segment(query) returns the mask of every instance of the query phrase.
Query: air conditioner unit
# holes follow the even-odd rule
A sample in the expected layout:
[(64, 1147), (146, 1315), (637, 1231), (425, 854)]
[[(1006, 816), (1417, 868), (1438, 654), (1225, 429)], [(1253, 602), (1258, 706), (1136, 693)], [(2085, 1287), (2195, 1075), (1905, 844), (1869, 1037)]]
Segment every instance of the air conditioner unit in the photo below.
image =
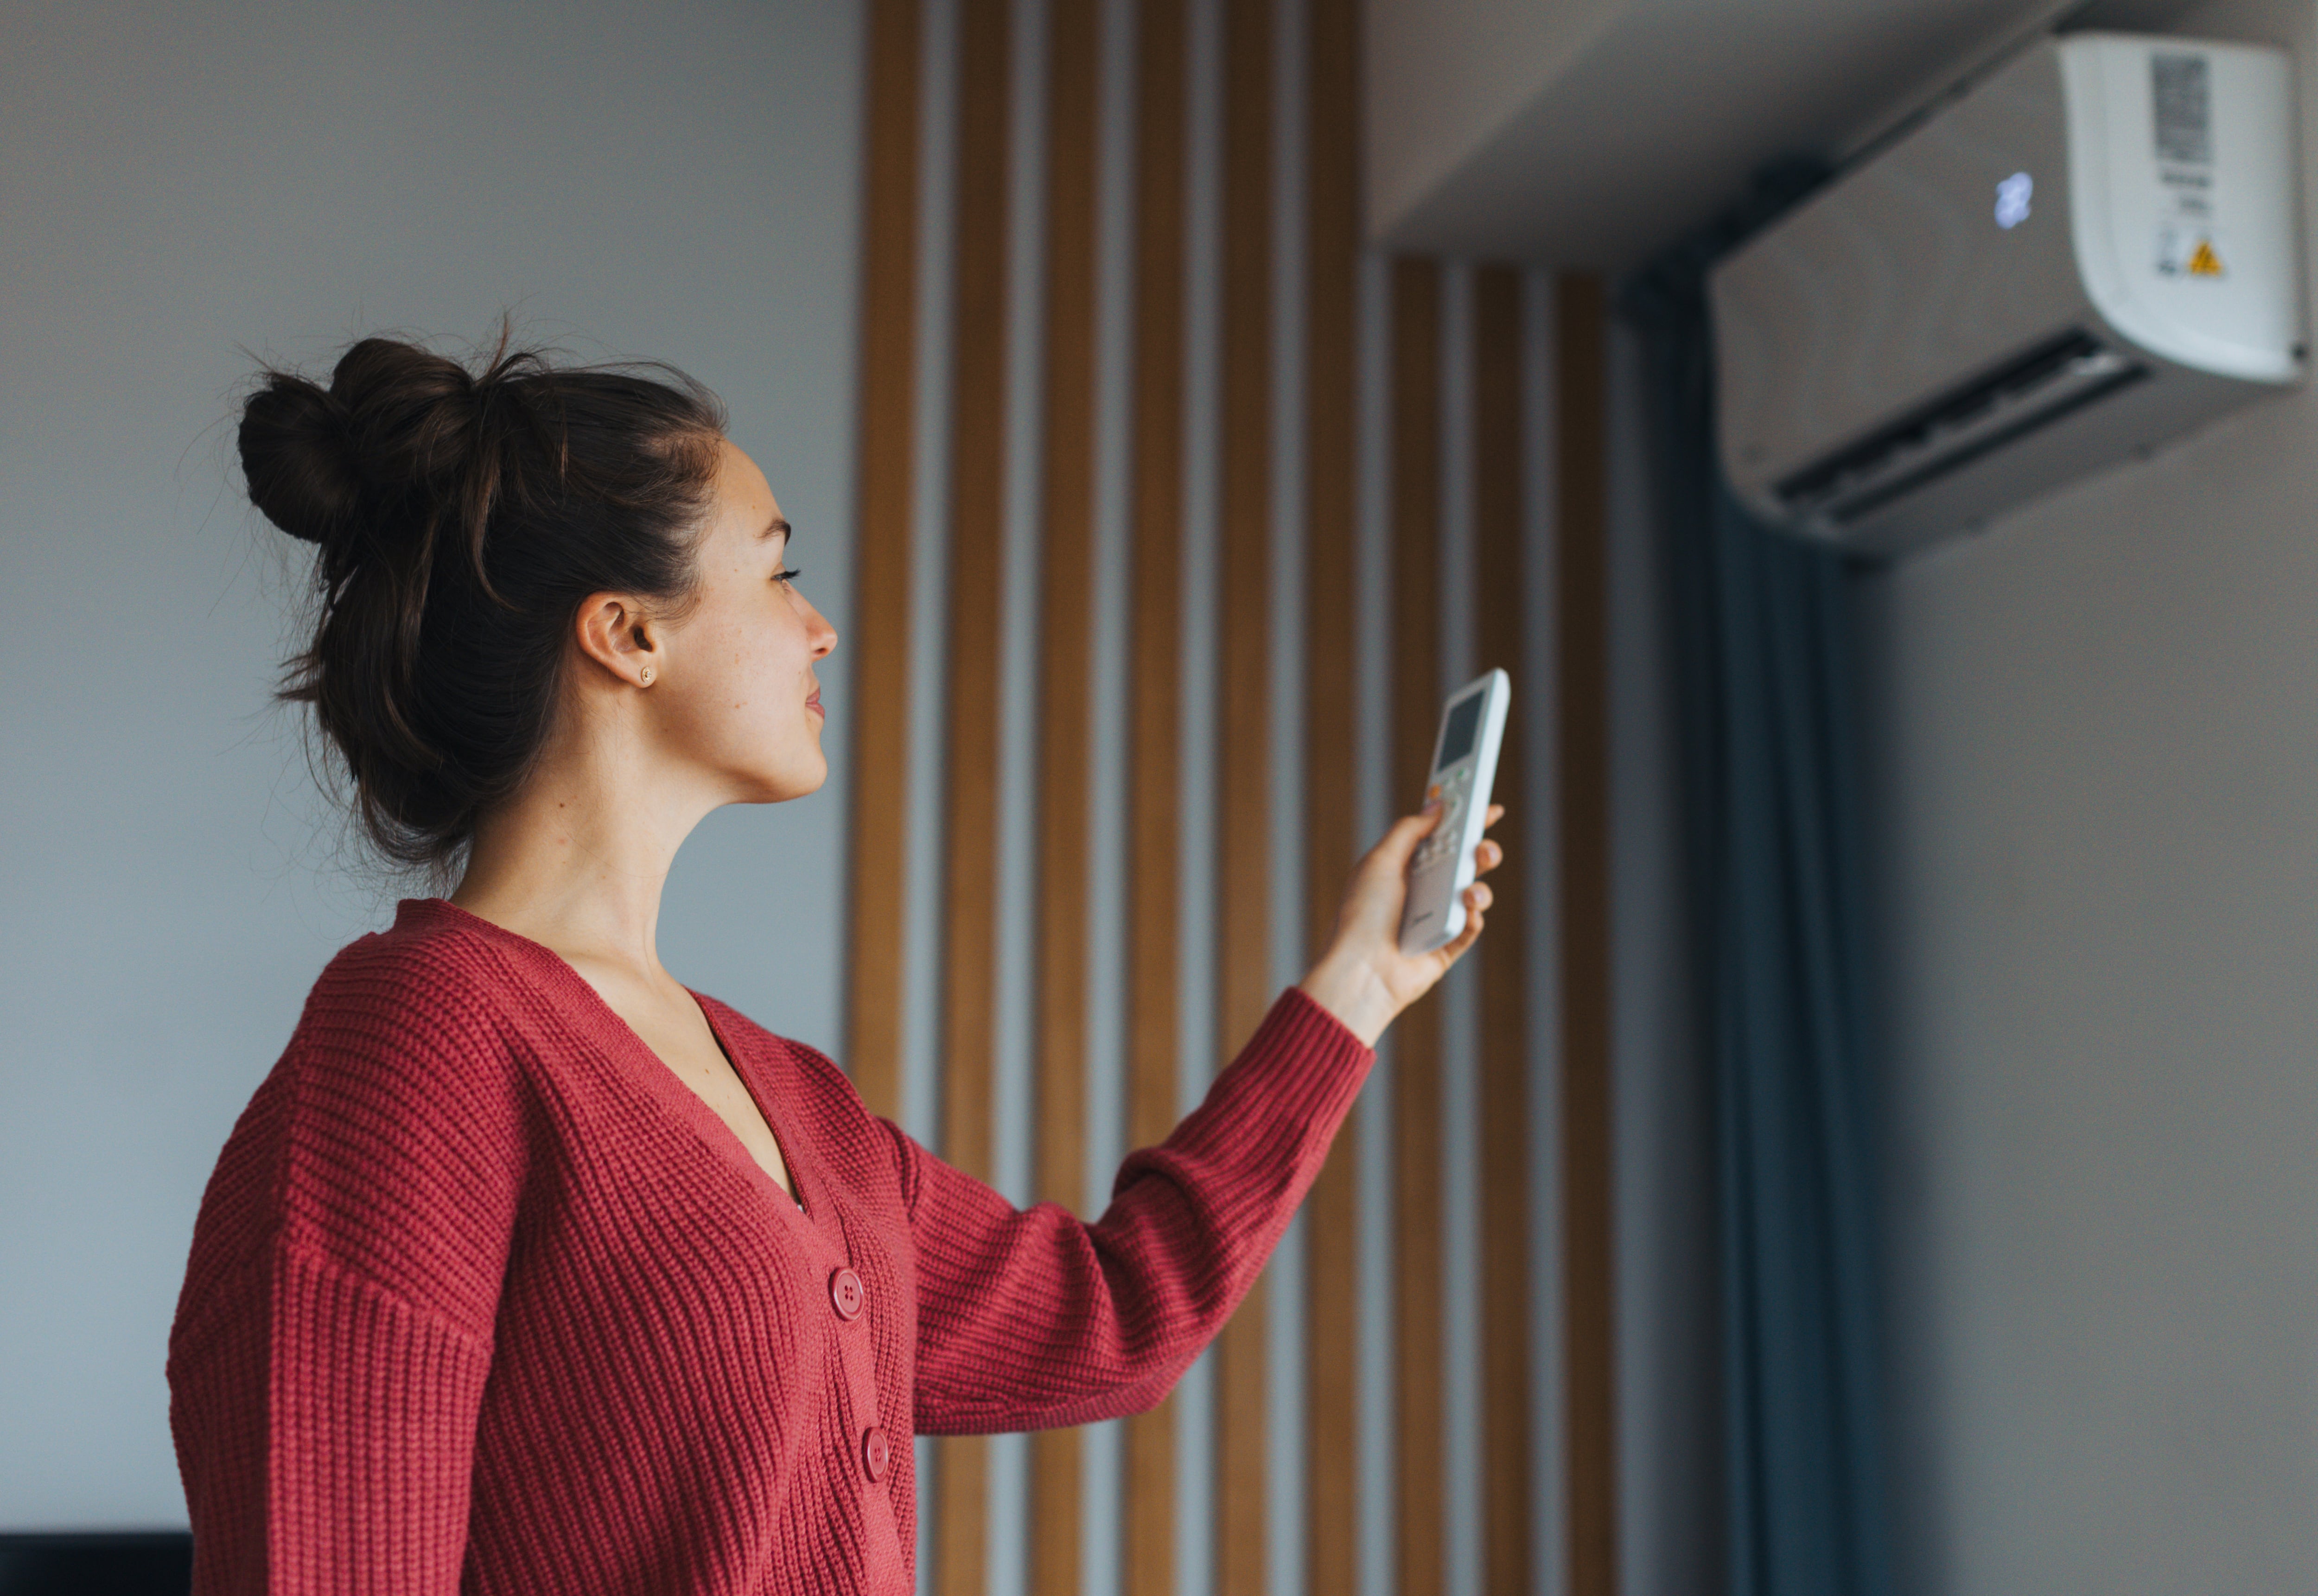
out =
[(1765, 519), (1865, 555), (1894, 555), (1960, 530), (2093, 469), (2147, 451), (2249, 399), (2301, 381), (2305, 359), (2291, 66), (2279, 50), (2153, 37), (2081, 33), (2036, 44), (1824, 187), (1730, 255), (1711, 273), (1721, 445), (1727, 477), (1742, 501)]

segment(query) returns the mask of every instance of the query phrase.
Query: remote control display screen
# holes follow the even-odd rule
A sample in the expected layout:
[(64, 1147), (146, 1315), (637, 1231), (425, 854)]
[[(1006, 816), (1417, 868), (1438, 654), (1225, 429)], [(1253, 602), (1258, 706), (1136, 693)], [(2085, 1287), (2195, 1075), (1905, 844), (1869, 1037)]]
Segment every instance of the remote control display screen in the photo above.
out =
[(1487, 692), (1475, 692), (1451, 707), (1449, 713), (1436, 768), (1445, 769), (1469, 756), (1473, 749)]

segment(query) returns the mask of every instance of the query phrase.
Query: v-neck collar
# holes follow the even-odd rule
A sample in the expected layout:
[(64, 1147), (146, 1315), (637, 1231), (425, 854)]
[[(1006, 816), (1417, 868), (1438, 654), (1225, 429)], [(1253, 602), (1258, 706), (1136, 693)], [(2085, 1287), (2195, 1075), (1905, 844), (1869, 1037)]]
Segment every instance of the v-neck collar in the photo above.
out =
[(397, 929), (414, 920), (430, 919), (482, 936), (512, 955), (571, 1027), (618, 1063), (642, 1089), (681, 1123), (713, 1153), (732, 1166), (791, 1221), (818, 1237), (829, 1211), (824, 1186), (797, 1156), (799, 1144), (773, 1111), (772, 1071), (755, 1049), (740, 1046), (718, 1015), (725, 1006), (686, 987), (775, 1140), (797, 1196), (793, 1199), (748, 1151), (731, 1127), (667, 1065), (589, 982), (553, 949), (438, 898), (402, 900), (398, 907)]

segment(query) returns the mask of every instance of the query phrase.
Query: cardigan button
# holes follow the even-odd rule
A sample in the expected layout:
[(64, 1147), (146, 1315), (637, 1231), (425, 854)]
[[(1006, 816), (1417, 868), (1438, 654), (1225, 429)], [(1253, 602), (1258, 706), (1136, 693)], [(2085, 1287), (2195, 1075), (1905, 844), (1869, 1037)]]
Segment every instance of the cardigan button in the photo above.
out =
[(882, 1481), (891, 1458), (889, 1444), (883, 1428), (873, 1426), (865, 1432), (862, 1446), (863, 1462), (867, 1477), (873, 1483)]
[(849, 1268), (840, 1268), (831, 1275), (829, 1287), (833, 1308), (841, 1320), (850, 1322), (858, 1316), (864, 1303), (864, 1286), (858, 1275)]

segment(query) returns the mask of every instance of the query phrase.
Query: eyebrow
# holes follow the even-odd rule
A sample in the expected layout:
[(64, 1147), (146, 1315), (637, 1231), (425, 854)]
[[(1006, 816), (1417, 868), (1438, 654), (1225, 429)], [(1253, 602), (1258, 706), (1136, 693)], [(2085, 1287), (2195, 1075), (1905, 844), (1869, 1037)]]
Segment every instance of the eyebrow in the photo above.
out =
[(759, 533), (760, 539), (778, 534), (786, 540), (793, 540), (794, 530), (790, 523), (785, 518), (776, 516)]

